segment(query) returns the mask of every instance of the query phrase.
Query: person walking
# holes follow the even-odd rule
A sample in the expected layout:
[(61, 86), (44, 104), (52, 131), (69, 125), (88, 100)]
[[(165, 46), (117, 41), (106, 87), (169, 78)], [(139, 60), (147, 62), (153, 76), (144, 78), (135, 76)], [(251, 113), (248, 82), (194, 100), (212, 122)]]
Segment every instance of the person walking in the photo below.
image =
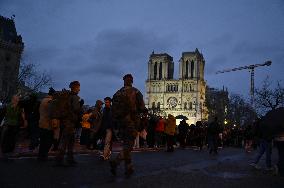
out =
[(217, 144), (219, 136), (220, 130), (220, 126), (218, 122), (218, 118), (216, 117), (215, 117), (213, 122), (210, 123), (207, 130), (208, 145), (209, 149), (209, 151), (210, 155), (213, 151), (214, 154), (217, 154), (218, 153), (217, 148), (218, 150), (218, 146)]
[(143, 99), (143, 95), (139, 90), (132, 86), (133, 82), (133, 78), (131, 74), (126, 74), (123, 78), (124, 82), (124, 86), (113, 95), (113, 103), (112, 110), (113, 116), (120, 126), (120, 129), (122, 133), (123, 147), (122, 149), (116, 157), (110, 161), (111, 174), (116, 175), (117, 166), (124, 160), (125, 166), (125, 174), (128, 178), (134, 172), (131, 155), (131, 151), (133, 150), (134, 140), (136, 138), (138, 131), (137, 125), (139, 125), (140, 115), (143, 111), (145, 109), (145, 105)]
[(102, 109), (103, 103), (101, 100), (97, 100), (95, 105), (95, 109), (93, 111), (91, 116), (90, 117), (91, 126), (90, 131), (89, 143), (87, 144), (87, 148), (91, 150), (98, 149), (100, 149), (97, 143), (100, 138), (101, 134), (100, 136), (99, 131), (101, 127), (102, 117)]
[(107, 160), (110, 158), (112, 149), (112, 143), (113, 129), (114, 127), (112, 113), (111, 107), (111, 103), (112, 99), (109, 97), (105, 97), (104, 100), (105, 107), (104, 107), (102, 116), (101, 129), (100, 127), (99, 133), (104, 141), (104, 145), (103, 152), (100, 156), (101, 159), (103, 160)]
[(86, 111), (85, 111), (82, 116), (82, 119), (81, 123), (82, 129), (80, 137), (80, 145), (84, 145), (85, 146), (89, 145), (89, 141), (90, 133), (91, 124), (90, 121), (89, 121), (92, 114), (92, 110), (90, 109)]
[(56, 157), (56, 166), (66, 166), (64, 163), (64, 156), (67, 149), (67, 161), (68, 165), (73, 165), (78, 163), (74, 160), (73, 151), (75, 140), (75, 127), (79, 117), (81, 110), (80, 98), (78, 95), (80, 91), (80, 85), (79, 81), (74, 81), (69, 84), (69, 87), (71, 90), (68, 95), (67, 101), (68, 105), (68, 109), (62, 109), (60, 110), (65, 110), (65, 116), (60, 118), (60, 124), (61, 124), (63, 128), (62, 132), (62, 136), (60, 140), (59, 146)]
[(155, 144), (155, 130), (157, 123), (158, 119), (155, 115), (151, 114), (150, 113), (149, 121), (147, 129), (147, 136), (146, 138), (148, 147), (151, 148), (153, 148)]
[(248, 154), (249, 153), (252, 151), (253, 139), (253, 129), (251, 124), (248, 124), (245, 129), (244, 132), (244, 136), (245, 150)]
[(27, 127), (27, 122), (25, 118), (25, 114), (23, 109), (19, 107), (19, 96), (15, 95), (12, 98), (11, 103), (7, 105), (4, 118), (5, 118), (3, 128), (1, 132), (1, 141), (0, 139), (1, 151), (2, 157), (0, 158), (4, 161), (10, 161), (9, 157), (11, 155), (15, 148), (16, 142), (16, 136), (21, 125), (21, 121), (25, 122), (23, 127)]
[(163, 117), (159, 116), (159, 121), (158, 119), (157, 124), (155, 128), (155, 138), (156, 146), (157, 148), (161, 147), (164, 143), (164, 135), (165, 125), (165, 121)]
[(274, 135), (273, 135), (269, 129), (270, 129), (269, 124), (264, 123), (260, 120), (259, 119), (256, 123), (255, 130), (256, 128), (255, 133), (257, 137), (259, 142), (258, 147), (258, 152), (253, 161), (250, 165), (257, 169), (259, 169), (258, 163), (265, 152), (266, 157), (266, 161), (265, 159), (266, 165), (266, 170), (273, 170), (271, 162), (272, 146), (272, 140)]
[(189, 125), (187, 124), (185, 119), (184, 118), (181, 122), (180, 120), (180, 123), (178, 127), (178, 138), (180, 145), (180, 146), (183, 150), (186, 146), (187, 141), (186, 141), (189, 130)]
[(53, 129), (52, 125), (51, 120), (49, 117), (49, 111), (48, 113), (49, 107), (48, 105), (51, 100), (52, 100), (52, 96), (55, 92), (56, 91), (52, 88), (50, 88), (48, 94), (41, 102), (39, 109), (40, 117), (39, 121), (40, 135), (40, 142), (38, 156), (38, 160), (41, 161), (47, 161), (48, 157), (48, 153), (52, 145), (53, 141)]
[(39, 123), (40, 115), (39, 110), (40, 102), (38, 101), (38, 97), (34, 93), (30, 95), (28, 100), (26, 101), (24, 106), (25, 114), (26, 120), (27, 118), (29, 134), (30, 138), (30, 142), (29, 149), (32, 151), (36, 149), (37, 149), (38, 146), (40, 141), (39, 142), (40, 132)]
[(174, 150), (173, 144), (174, 142), (174, 137), (176, 130), (176, 120), (174, 116), (170, 114), (168, 114), (168, 119), (166, 120), (165, 127), (165, 131), (167, 143), (167, 150), (165, 151), (169, 152), (173, 152)]

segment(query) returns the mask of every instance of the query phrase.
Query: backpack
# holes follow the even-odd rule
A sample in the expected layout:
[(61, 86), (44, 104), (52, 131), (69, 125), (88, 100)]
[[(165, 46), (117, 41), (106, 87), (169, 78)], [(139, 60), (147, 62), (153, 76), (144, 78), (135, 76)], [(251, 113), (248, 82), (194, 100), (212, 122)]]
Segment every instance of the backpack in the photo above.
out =
[(51, 101), (49, 102), (48, 107), (49, 118), (52, 119), (63, 119), (72, 115), (71, 106), (71, 100), (70, 102), (71, 95), (71, 91), (63, 89), (62, 91), (55, 92)]
[(130, 104), (128, 97), (124, 88), (122, 88), (116, 92), (113, 96), (112, 101), (112, 110), (114, 119), (120, 120), (121, 119), (126, 116), (129, 112)]
[(145, 107), (142, 94), (136, 88), (132, 87), (123, 87), (113, 95), (112, 104), (112, 113), (114, 118), (119, 120), (130, 114), (133, 118), (134, 119), (136, 119), (135, 115), (136, 116), (140, 113), (145, 109)]

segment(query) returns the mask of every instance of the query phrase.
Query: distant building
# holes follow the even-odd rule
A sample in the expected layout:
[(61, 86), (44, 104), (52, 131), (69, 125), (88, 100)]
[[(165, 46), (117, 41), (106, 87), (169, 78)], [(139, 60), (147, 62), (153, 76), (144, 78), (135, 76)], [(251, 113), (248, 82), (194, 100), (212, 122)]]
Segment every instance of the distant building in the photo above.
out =
[(215, 116), (217, 116), (219, 121), (223, 124), (223, 123), (226, 124), (228, 119), (229, 103), (229, 94), (227, 88), (219, 89), (207, 87), (206, 90), (206, 103), (208, 114), (208, 119), (209, 121), (213, 121)]
[(0, 101), (5, 101), (11, 97), (11, 96), (17, 92), (18, 78), (20, 62), (21, 57), (24, 47), (24, 43), (22, 42), (22, 38), (19, 34), (18, 36), (15, 25), (14, 20), (0, 16)]
[(207, 113), (205, 103), (205, 95), (206, 83), (204, 79), (204, 71), (205, 61), (202, 54), (197, 49), (193, 52), (183, 52), (179, 62), (179, 79), (174, 79), (174, 65), (173, 58), (166, 53), (158, 54), (152, 53), (149, 58), (148, 67), (148, 78), (146, 81), (146, 98), (145, 100), (147, 108), (153, 113), (163, 116), (167, 116), (169, 114), (176, 116), (183, 116), (187, 117), (189, 123), (196, 123), (196, 121), (207, 120)]

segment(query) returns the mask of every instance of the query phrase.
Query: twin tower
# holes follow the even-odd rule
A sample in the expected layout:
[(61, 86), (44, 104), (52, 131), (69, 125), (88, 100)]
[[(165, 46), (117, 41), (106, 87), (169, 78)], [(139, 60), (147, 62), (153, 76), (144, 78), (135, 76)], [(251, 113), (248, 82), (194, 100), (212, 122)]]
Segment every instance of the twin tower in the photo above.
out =
[(174, 79), (174, 65), (173, 58), (166, 53), (158, 54), (152, 53), (149, 58), (148, 67), (148, 77), (146, 81), (146, 105), (151, 112), (163, 116), (170, 114), (181, 117), (186, 117), (188, 123), (196, 124), (196, 121), (207, 120), (207, 110), (205, 104), (205, 95), (206, 83), (204, 79), (204, 73), (205, 61), (202, 54), (197, 49), (193, 52), (183, 52), (179, 62), (179, 79)]

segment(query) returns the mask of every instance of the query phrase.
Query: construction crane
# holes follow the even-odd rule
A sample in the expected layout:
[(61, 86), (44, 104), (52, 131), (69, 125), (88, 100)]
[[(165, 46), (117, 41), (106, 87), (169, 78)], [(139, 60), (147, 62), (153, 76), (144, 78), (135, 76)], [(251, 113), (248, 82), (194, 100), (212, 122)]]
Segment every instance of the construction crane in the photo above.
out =
[(235, 68), (231, 69), (226, 69), (222, 71), (217, 71), (216, 74), (224, 73), (229, 72), (241, 70), (245, 69), (249, 69), (249, 70), (251, 74), (251, 83), (250, 87), (251, 103), (252, 107), (254, 104), (254, 69), (261, 66), (269, 66), (273, 63), (269, 60), (262, 64), (256, 64), (245, 66)]

